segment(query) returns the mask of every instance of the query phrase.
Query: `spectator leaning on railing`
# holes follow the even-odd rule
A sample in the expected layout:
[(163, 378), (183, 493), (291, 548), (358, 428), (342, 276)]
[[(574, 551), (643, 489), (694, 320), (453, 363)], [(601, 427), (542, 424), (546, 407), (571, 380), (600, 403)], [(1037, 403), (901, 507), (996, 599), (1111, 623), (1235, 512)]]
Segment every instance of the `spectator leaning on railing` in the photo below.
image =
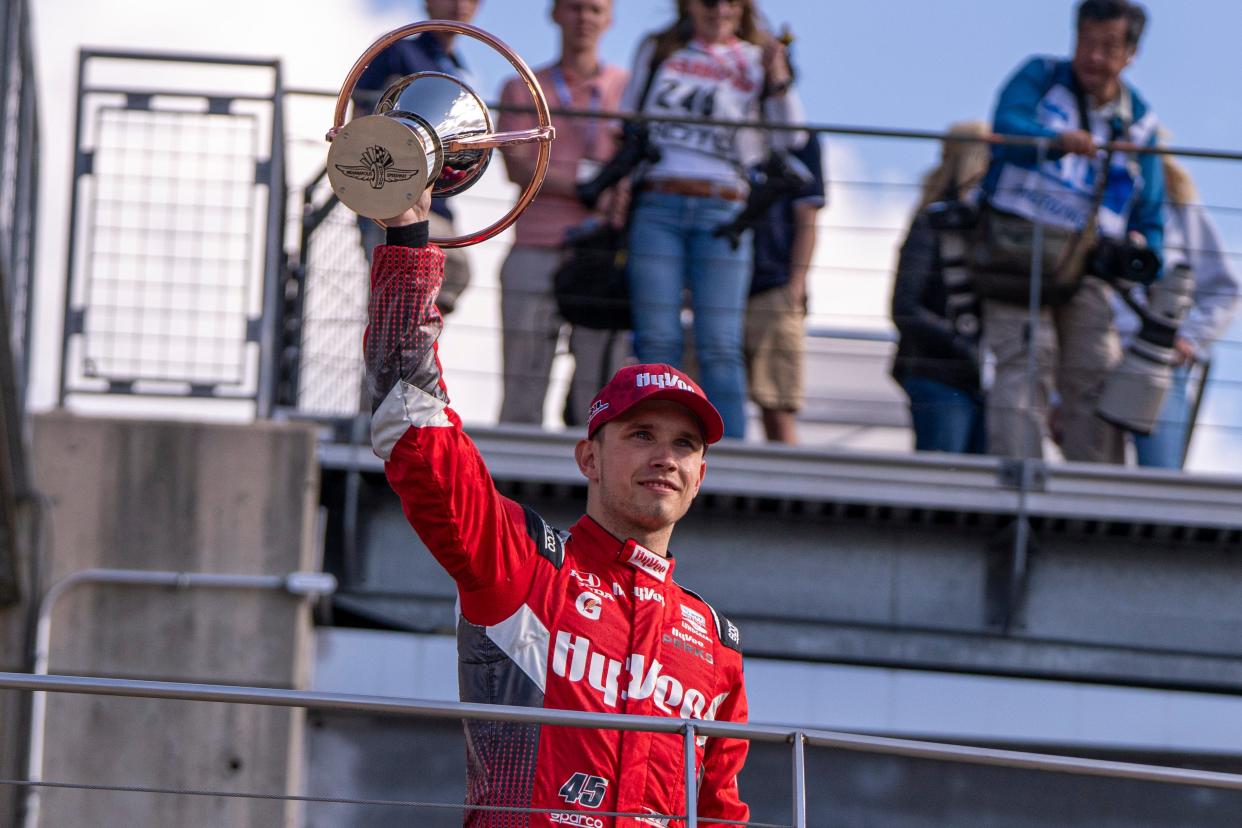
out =
[[(1120, 463), (1124, 457), (1123, 433), (1094, 414), (1103, 382), (1121, 355), (1105, 273), (1086, 273), (1081, 261), (1096, 237), (1141, 243), (1158, 253), (1162, 248), (1164, 183), (1157, 155), (1130, 152), (1100, 153), (1100, 144), (1118, 140), (1142, 147), (1155, 145), (1157, 119), (1137, 90), (1121, 78), (1134, 57), (1147, 19), (1143, 8), (1126, 0), (1084, 0), (1077, 8), (1077, 37), (1072, 60), (1033, 57), (1016, 72), (999, 94), (993, 125), (995, 133), (1054, 139), (1048, 160), (1040, 166), (1034, 147), (996, 146), (983, 189), (989, 206), (982, 221), (992, 228), (973, 252), (976, 285), (984, 299), (984, 342), (996, 357), (996, 379), (988, 395), (988, 445), (991, 453), (1009, 456), (1041, 456), (1054, 380), (1061, 397), (1062, 450), (1068, 460)], [(1026, 304), (1033, 221), (1045, 224), (1044, 301), (1036, 342), (1031, 343)], [(1027, 386), (1026, 366), (1029, 347), (1036, 348), (1037, 375), (1034, 389)], [(1110, 162), (1106, 178), (1101, 178), (1101, 156)]]
[[(441, 72), (464, 80), (473, 88), (478, 88), (469, 68), (453, 46), (456, 36), (449, 32), (437, 31), (424, 33), (394, 43), (372, 61), (358, 80), (353, 96), (355, 117), (372, 113), (382, 94), (393, 82), (407, 75), (422, 72)], [(446, 314), (453, 310), (460, 295), (469, 285), (471, 273), (468, 259), (463, 249), (446, 250), (444, 286), (437, 300), (439, 309)], [(481, 0), (424, 0), (423, 6), (428, 18), (470, 23), (477, 11)], [(432, 234), (438, 236), (457, 236), (453, 214), (445, 199), (436, 198), (433, 202), (430, 224)], [(359, 218), (360, 242), (370, 262), (373, 248), (384, 241), (384, 230), (369, 219)]]
[[(636, 354), (641, 362), (681, 364), (683, 352), (681, 311), (686, 288), (694, 314), (694, 336), (702, 386), (724, 417), (726, 437), (744, 437), (746, 380), (743, 359), (743, 321), (751, 273), (751, 234), (745, 233), (737, 246), (713, 232), (732, 221), (742, 209), (748, 194), (747, 169), (763, 155), (762, 136), (728, 127), (659, 122), (650, 126), (650, 139), (663, 156), (644, 171), (631, 221), (628, 276), (632, 299)], [(673, 26), (646, 39), (638, 51), (623, 104), (626, 109), (659, 116), (747, 120), (761, 117), (776, 124), (801, 121), (801, 108), (790, 86), (790, 74), (782, 44), (760, 28), (754, 0), (679, 0), (679, 18)], [(769, 138), (772, 145), (799, 146), (806, 138), (802, 133), (776, 133)]]
[[(1172, 382), (1151, 435), (1135, 435), (1136, 458), (1142, 467), (1182, 468), (1191, 417), (1192, 399), (1189, 383), (1190, 369), (1196, 361), (1205, 362), (1210, 358), (1212, 346), (1228, 329), (1238, 310), (1239, 280), (1228, 259), (1217, 227), (1200, 201), (1188, 171), (1170, 156), (1161, 156), (1168, 197), (1164, 244), (1166, 269), (1185, 264), (1191, 268), (1194, 279), (1193, 304), (1174, 341), (1174, 348), (1181, 362), (1173, 368)], [(1137, 315), (1119, 298), (1115, 303), (1118, 329), (1125, 344), (1137, 333), (1140, 323)], [(1142, 301), (1142, 292), (1135, 290), (1136, 298)]]
[[(982, 454), (986, 447), (984, 403), (980, 383), (979, 337), (980, 331), (979, 306), (966, 260), (967, 245), (976, 212), (974, 192), (989, 165), (989, 145), (981, 141), (945, 141), (939, 165), (924, 178), (921, 202), (900, 252), (891, 301), (892, 318), (900, 336), (892, 368), (893, 377), (909, 397), (916, 450)], [(951, 125), (949, 134), (981, 139), (990, 133), (984, 122), (967, 122)]]
[[(558, 312), (553, 290), (553, 275), (560, 264), (566, 231), (591, 217), (592, 212), (580, 203), (574, 187), (617, 150), (612, 124), (596, 118), (557, 117), (557, 136), (551, 147), (551, 161), (538, 196), (516, 223), (515, 242), (500, 272), (504, 383), (500, 421), (540, 424), (558, 337), (566, 323)], [(535, 73), (556, 108), (606, 112), (617, 111), (629, 75), (625, 69), (601, 62), (597, 46), (612, 22), (612, 0), (553, 0), (551, 14), (560, 32), (561, 54), (557, 61)], [(596, 391), (612, 375), (628, 344), (623, 334), (575, 326), (570, 333), (569, 347), (576, 363), (567, 409), (582, 416)], [(537, 150), (532, 143), (503, 150), (509, 180), (524, 187), (533, 174)], [(504, 131), (534, 128), (534, 114), (506, 110), (500, 117), (499, 128)], [(508, 80), (500, 98), (508, 106), (527, 105), (529, 95), (520, 79)]]

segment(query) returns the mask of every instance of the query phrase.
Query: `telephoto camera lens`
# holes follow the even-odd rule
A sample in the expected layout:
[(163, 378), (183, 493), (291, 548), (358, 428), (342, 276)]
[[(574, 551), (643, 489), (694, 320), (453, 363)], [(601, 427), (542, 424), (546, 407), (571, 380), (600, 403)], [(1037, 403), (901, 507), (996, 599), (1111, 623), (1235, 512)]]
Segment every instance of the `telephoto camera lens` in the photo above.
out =
[(1097, 410), (1098, 416), (1119, 427), (1143, 435), (1149, 435), (1154, 429), (1166, 395), (1172, 383), (1173, 369), (1178, 359), (1174, 346), (1177, 332), (1193, 305), (1194, 283), (1193, 271), (1185, 265), (1179, 265), (1147, 288), (1148, 301), (1145, 306), (1136, 302), (1124, 290), (1122, 295), (1142, 320), (1142, 326), (1119, 363), (1107, 380)]

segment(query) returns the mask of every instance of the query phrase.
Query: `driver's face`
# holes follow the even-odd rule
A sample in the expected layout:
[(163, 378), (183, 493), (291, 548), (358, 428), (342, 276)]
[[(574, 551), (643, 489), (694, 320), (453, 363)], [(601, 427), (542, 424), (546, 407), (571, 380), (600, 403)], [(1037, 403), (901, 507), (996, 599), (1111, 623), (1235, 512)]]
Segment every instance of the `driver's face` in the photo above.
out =
[(643, 402), (604, 426), (597, 439), (590, 441), (583, 472), (596, 487), (605, 524), (632, 537), (668, 529), (685, 515), (699, 490), (706, 470), (704, 455), (705, 446), (698, 419), (685, 406), (665, 400)]

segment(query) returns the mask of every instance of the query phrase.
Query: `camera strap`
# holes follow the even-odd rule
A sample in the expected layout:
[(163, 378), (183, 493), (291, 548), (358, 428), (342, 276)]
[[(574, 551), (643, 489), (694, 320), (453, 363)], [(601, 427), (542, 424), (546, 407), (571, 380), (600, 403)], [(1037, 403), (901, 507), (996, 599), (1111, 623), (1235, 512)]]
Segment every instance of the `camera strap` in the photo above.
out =
[[(1097, 174), (1091, 202), (1086, 222), (1073, 243), (1067, 247), (1057, 266), (1058, 281), (1064, 283), (1078, 280), (1084, 274), (1080, 272), (1085, 265), (1087, 255), (1095, 244), (1098, 233), (1098, 214), (1108, 187), (1115, 150), (1113, 145), (1128, 133), (1129, 125), (1126, 119), (1119, 114), (1114, 117), (1110, 125), (1109, 146), (1104, 155)], [(1091, 134), (1090, 114), (1086, 93), (1071, 72), (1070, 86), (1075, 97), (1081, 128)], [(1122, 85), (1121, 95), (1128, 97), (1128, 90)]]

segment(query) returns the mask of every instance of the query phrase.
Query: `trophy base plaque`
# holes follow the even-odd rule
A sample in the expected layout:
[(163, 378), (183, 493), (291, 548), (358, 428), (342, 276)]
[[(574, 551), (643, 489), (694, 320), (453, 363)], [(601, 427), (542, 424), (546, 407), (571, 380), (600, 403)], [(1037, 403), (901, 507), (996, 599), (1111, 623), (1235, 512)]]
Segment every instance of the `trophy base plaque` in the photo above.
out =
[(367, 218), (382, 220), (396, 217), (417, 203), (429, 182), (439, 175), (440, 170), (429, 170), (429, 158), (442, 158), (434, 131), (407, 116), (402, 118), (374, 115), (356, 119), (348, 123), (334, 138), (328, 154), (327, 172), (334, 194), (355, 212)]

